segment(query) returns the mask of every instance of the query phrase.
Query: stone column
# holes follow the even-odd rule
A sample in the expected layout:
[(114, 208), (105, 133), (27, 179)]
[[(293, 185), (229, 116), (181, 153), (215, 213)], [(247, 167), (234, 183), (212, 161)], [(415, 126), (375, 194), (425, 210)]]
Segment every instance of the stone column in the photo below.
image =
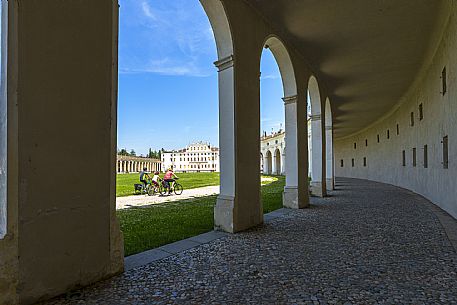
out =
[(273, 175), (277, 175), (278, 170), (277, 167), (277, 161), (276, 150), (274, 150), (274, 152), (272, 156), (272, 173)]
[[(8, 231), (5, 239), (0, 239), (0, 304), (31, 304), (101, 280), (122, 271), (124, 259), (122, 239), (115, 215), (115, 190), (116, 142), (117, 52), (118, 6), (116, 1), (78, 0), (59, 5), (54, 1), (9, 1), (8, 52), (7, 147), (7, 179)], [(3, 178), (4, 138), (2, 131), (5, 116), (2, 109), (4, 95), (0, 99), (0, 183)], [(72, 164), (71, 175), (63, 174), (61, 164)], [(80, 154), (76, 147), (93, 147), (91, 154)], [(4, 190), (0, 185), (0, 210), (3, 202)]]
[(243, 64), (236, 65), (238, 72), (236, 80), (234, 75), (235, 65), (234, 56), (228, 56), (215, 63), (219, 70), (219, 119), (220, 125), (219, 129), (220, 149), (220, 179), (221, 183), (220, 191), (214, 211), (215, 223), (216, 228), (232, 233), (247, 229), (263, 222), (263, 213), (260, 198), (260, 177), (257, 163), (251, 160), (257, 160), (260, 153), (260, 142), (259, 138), (260, 130), (260, 114), (258, 90), (254, 87), (246, 86), (246, 83), (258, 82), (258, 72), (242, 70), (247, 66)]
[(267, 154), (267, 150), (263, 156), (263, 174), (266, 174), (264, 175), (268, 174), (268, 167), (267, 162), (268, 162), (266, 154)]
[(307, 147), (307, 143), (303, 136), (307, 132), (303, 128), (305, 124), (300, 121), (304, 121), (303, 112), (299, 110), (302, 108), (306, 109), (306, 107), (298, 107), (298, 96), (284, 97), (285, 113), (285, 153), (286, 157), (285, 160), (286, 186), (284, 187), (283, 200), (284, 207), (297, 209), (299, 208), (303, 208), (309, 205), (309, 201), (307, 189), (307, 174), (306, 169), (302, 168), (301, 169), (303, 162), (299, 163), (299, 158), (303, 158), (303, 150), (299, 147)]
[(325, 127), (326, 133), (326, 184), (327, 190), (334, 190), (334, 164), (333, 143), (333, 130), (332, 126), (327, 126)]
[(286, 163), (285, 158), (286, 160), (285, 156), (285, 153), (284, 150), (281, 154), (281, 175), (286, 175), (285, 166), (285, 161)]
[(323, 186), (325, 185), (323, 171), (323, 160), (325, 160), (325, 151), (323, 151), (323, 143), (324, 139), (322, 129), (323, 131), (323, 121), (321, 118), (321, 114), (312, 114), (311, 117), (311, 124), (312, 158), (312, 172), (311, 190), (314, 195), (322, 197), (326, 196), (326, 190)]

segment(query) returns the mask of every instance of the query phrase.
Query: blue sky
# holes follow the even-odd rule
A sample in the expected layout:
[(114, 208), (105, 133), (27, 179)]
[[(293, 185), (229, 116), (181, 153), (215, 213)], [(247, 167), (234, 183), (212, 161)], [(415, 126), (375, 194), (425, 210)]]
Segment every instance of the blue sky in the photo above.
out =
[[(198, 0), (120, 0), (119, 75), (119, 95), (118, 148), (135, 149), (138, 154), (146, 154), (148, 149), (176, 149), (181, 148), (194, 141), (207, 141), (216, 146), (218, 145), (218, 102), (217, 71), (213, 64), (217, 59), (215, 42), (209, 21)], [(270, 132), (272, 128), (277, 129), (284, 120), (284, 111), (282, 101), (282, 86), (278, 68), (271, 52), (265, 49), (262, 59), (261, 70), (262, 74), (261, 85), (261, 129)]]

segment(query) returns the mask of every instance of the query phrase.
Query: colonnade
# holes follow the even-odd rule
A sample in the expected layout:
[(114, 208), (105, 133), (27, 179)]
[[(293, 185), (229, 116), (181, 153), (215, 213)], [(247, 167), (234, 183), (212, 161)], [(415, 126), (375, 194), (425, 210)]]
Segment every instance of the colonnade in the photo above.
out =
[[(55, 296), (123, 271), (124, 256), (122, 235), (116, 213), (116, 176), (113, 166), (117, 166), (118, 171), (139, 171), (144, 164), (127, 160), (117, 161), (117, 153), (118, 8), (118, 2), (88, 0), (67, 1), (64, 6), (53, 0), (41, 1), (26, 1), (19, 7), (17, 1), (8, 1), (8, 38), (7, 153), (0, 156), (0, 170), (7, 163), (7, 199), (0, 198), (0, 224), (3, 232), (0, 236), (0, 304), (31, 304), (45, 297)], [(283, 207), (297, 209), (309, 206), (308, 176), (307, 103), (308, 82), (313, 73), (301, 54), (291, 45), (281, 40), (279, 36), (244, 0), (200, 0), (210, 20), (216, 41), (219, 97), (220, 192), (214, 211), (215, 229), (235, 233), (262, 224), (264, 219), (261, 199), (259, 167), (260, 143), (260, 52), (265, 46), (271, 50), (279, 66), (283, 82), (286, 135), (284, 169), (286, 174), (283, 195)], [(314, 119), (315, 127), (321, 131), (320, 150), (313, 149), (313, 172), (321, 173), (312, 180), (322, 187), (326, 183), (325, 140), (324, 125), (320, 117), (325, 117), (325, 107)], [(328, 96), (322, 88), (309, 86), (309, 90), (323, 97)], [(61, 164), (71, 164), (71, 175), (63, 175)], [(92, 154), (80, 154), (80, 147), (93, 147)], [(0, 114), (6, 111), (4, 104), (0, 103)], [(319, 166), (314, 167), (314, 159), (319, 160)], [(67, 46), (63, 48), (50, 48), (50, 46)]]
[(117, 160), (117, 173), (130, 173), (139, 172), (143, 170), (143, 168), (146, 168), (148, 172), (162, 171), (161, 170), (161, 162), (159, 161), (141, 161), (121, 160)]
[(261, 166), (263, 169), (263, 174), (272, 175), (285, 175), (286, 173), (285, 172), (284, 165), (286, 157), (284, 152), (279, 149), (275, 149), (274, 152), (267, 150), (262, 154), (261, 155)]

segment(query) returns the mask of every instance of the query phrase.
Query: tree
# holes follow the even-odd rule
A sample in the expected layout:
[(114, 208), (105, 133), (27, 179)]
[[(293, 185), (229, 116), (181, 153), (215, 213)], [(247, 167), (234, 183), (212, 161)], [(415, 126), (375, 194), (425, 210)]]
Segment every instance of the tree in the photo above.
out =
[(149, 150), (147, 157), (150, 158), (154, 158), (154, 153), (150, 147)]
[(118, 154), (124, 156), (128, 156), (129, 154), (127, 150), (126, 149), (122, 149), (118, 151)]
[(136, 157), (136, 153), (133, 149), (131, 150), (129, 155), (134, 157), (135, 155)]

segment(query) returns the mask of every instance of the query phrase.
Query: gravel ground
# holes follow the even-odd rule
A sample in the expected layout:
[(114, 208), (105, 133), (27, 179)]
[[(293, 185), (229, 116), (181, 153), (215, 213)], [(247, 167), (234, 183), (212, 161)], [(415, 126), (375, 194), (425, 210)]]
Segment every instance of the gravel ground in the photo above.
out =
[(325, 199), (312, 198), (312, 208), (303, 210), (296, 210), (261, 227), (214, 241), (155, 263), (134, 269), (122, 275), (48, 303), (53, 304), (345, 304), (457, 304), (457, 255), (435, 214), (424, 204), (425, 199), (410, 192), (387, 185), (352, 179), (338, 179), (338, 189)]

